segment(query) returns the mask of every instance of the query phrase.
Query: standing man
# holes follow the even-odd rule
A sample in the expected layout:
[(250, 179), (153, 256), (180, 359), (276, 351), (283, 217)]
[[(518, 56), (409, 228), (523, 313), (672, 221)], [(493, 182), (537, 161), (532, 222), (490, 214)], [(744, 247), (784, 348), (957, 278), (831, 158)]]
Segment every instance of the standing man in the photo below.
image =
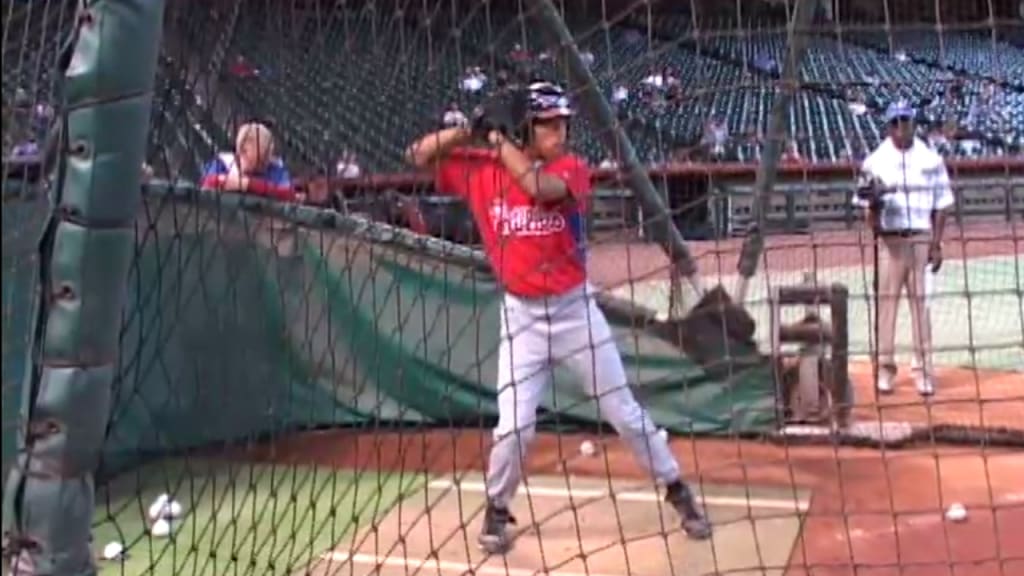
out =
[[(565, 362), (597, 401), (602, 415), (626, 442), (639, 462), (665, 487), (666, 501), (681, 515), (683, 528), (691, 538), (706, 539), (712, 529), (698, 508), (665, 438), (661, 437), (646, 410), (638, 404), (627, 385), (626, 374), (610, 328), (587, 282), (582, 209), (591, 191), (589, 166), (567, 150), (568, 122), (574, 111), (561, 87), (547, 82), (534, 82), (527, 87), (494, 97), (473, 113), (472, 126), (445, 129), (422, 137), (407, 149), (407, 160), (419, 168), (435, 168), (437, 188), (464, 197), (477, 223), (486, 252), (503, 291), (497, 385), (499, 414), (486, 478), (488, 502), (479, 543), (489, 553), (504, 553), (511, 545), (506, 526), (515, 520), (508, 511), (522, 478), (522, 464), (535, 433), (536, 413), (554, 363)], [(482, 143), (486, 148), (467, 149)]]
[(928, 275), (938, 272), (942, 263), (942, 240), (947, 210), (954, 202), (948, 174), (943, 158), (914, 135), (914, 110), (906, 101), (898, 101), (888, 106), (885, 118), (888, 125), (888, 136), (863, 163), (854, 202), (865, 209), (875, 237), (875, 289), (877, 296), (877, 390), (884, 394), (891, 393), (897, 370), (894, 357), (896, 316), (902, 291), (906, 289), (911, 312), (914, 359), (913, 374), (918, 391), (923, 397), (934, 394), (933, 371), (931, 353), (932, 339), (928, 305)]

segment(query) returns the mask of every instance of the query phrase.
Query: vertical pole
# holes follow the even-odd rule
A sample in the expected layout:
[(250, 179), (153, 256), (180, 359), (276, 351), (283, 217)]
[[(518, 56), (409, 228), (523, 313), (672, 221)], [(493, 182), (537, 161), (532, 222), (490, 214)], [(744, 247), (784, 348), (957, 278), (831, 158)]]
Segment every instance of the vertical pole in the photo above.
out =
[(4, 495), (5, 555), (10, 558), (13, 575), (91, 576), (97, 574), (89, 539), (94, 508), (93, 477), (101, 453), (118, 362), (120, 320), (134, 243), (134, 220), (141, 201), (141, 166), (144, 159), (164, 7), (164, 0), (81, 0), (71, 42), (62, 62), (62, 100), (57, 117), (62, 129), (59, 153), (52, 178), (51, 209), (40, 244), (40, 263), (30, 368), (24, 389), (18, 459), (8, 479)]
[(641, 207), (649, 225), (646, 230), (654, 241), (660, 244), (672, 265), (672, 272), (686, 279), (694, 292), (701, 296), (704, 292), (697, 271), (697, 265), (683, 237), (675, 225), (661, 194), (657, 191), (641, 163), (631, 142), (603, 94), (599, 90), (597, 81), (584, 63), (572, 36), (551, 0), (531, 0), (531, 4), (536, 11), (538, 27), (560, 48), (557, 52), (559, 64), (565, 66), (571, 87), (577, 96), (581, 110), (595, 127), (599, 128), (598, 137), (606, 149), (616, 151), (624, 177), (625, 183), (633, 192)]
[(807, 49), (807, 43), (814, 13), (812, 0), (796, 0), (789, 26), (789, 43), (786, 61), (783, 65), (779, 91), (775, 97), (772, 110), (769, 116), (765, 141), (756, 176), (753, 204), (753, 228), (743, 243), (738, 264), (739, 280), (735, 297), (736, 304), (744, 305), (750, 280), (757, 271), (759, 261), (764, 249), (765, 214), (776, 179), (780, 159), (782, 155), (782, 141), (787, 136), (786, 119), (789, 108), (800, 87), (800, 71)]

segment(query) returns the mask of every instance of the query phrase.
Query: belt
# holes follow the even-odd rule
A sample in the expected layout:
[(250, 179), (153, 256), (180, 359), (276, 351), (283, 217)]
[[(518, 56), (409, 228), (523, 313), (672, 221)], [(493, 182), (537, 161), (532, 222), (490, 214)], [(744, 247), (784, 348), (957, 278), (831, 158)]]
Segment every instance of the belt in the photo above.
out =
[(902, 237), (904, 238), (928, 234), (930, 230), (904, 229), (902, 230), (882, 230), (878, 232), (878, 236), (895, 237)]

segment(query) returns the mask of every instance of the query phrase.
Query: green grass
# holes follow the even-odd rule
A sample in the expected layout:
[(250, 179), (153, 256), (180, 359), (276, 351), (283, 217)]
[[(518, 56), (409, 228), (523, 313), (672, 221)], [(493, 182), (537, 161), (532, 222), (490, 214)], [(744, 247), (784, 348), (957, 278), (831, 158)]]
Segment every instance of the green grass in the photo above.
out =
[[(97, 558), (108, 541), (120, 541), (128, 548), (125, 560), (113, 562), (98, 560), (101, 575), (273, 575), (295, 573), (316, 560), (319, 555), (365, 529), (407, 494), (423, 486), (424, 476), (391, 474), (373, 470), (360, 472), (311, 467), (261, 465), (190, 460), (162, 462), (128, 474), (98, 490), (93, 536)], [(172, 538), (152, 538), (145, 529), (148, 506), (163, 492), (171, 493), (184, 507), (187, 515), (175, 525)]]

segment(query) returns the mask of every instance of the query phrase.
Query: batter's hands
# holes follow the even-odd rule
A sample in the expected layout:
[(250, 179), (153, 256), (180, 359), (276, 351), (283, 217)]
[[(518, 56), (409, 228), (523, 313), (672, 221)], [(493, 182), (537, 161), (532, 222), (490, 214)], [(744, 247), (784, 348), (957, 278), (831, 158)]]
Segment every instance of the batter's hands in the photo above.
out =
[(526, 120), (527, 104), (526, 93), (518, 88), (497, 93), (475, 108), (472, 114), (471, 125), (473, 137), (483, 141), (488, 141), (488, 136), (491, 132), (496, 131), (513, 140), (517, 139), (520, 128), (524, 126)]
[(933, 273), (939, 272), (943, 262), (943, 256), (941, 243), (937, 242), (933, 242), (929, 247), (928, 258), (928, 263)]

